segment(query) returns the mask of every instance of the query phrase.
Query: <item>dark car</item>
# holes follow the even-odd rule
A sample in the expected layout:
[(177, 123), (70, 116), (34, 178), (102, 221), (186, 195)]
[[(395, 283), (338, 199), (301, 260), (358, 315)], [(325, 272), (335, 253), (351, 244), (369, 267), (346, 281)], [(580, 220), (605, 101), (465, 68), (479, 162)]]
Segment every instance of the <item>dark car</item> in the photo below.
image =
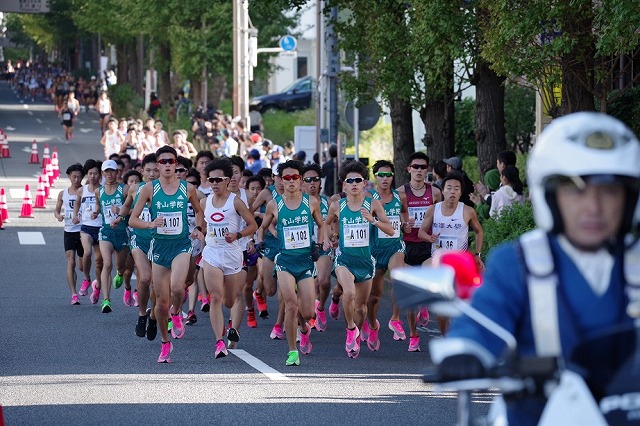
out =
[(252, 98), (249, 106), (250, 110), (255, 110), (261, 113), (271, 109), (276, 110), (283, 110), (288, 112), (298, 110), (307, 109), (312, 106), (314, 87), (314, 80), (311, 76), (306, 76), (295, 81), (281, 92)]

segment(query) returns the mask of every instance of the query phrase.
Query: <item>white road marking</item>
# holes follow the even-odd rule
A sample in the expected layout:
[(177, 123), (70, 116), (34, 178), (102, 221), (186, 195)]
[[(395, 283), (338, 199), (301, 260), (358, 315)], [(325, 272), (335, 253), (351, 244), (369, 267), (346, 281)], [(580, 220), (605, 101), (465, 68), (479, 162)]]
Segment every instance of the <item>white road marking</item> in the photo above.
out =
[(19, 241), (21, 245), (44, 245), (46, 244), (42, 233), (40, 232), (18, 232)]
[(7, 126), (5, 129), (9, 131), (13, 131), (16, 129), (10, 126)]
[(42, 124), (42, 120), (38, 118), (36, 118), (36, 121), (40, 124)]
[(233, 354), (244, 361), (252, 367), (260, 372), (270, 379), (276, 381), (287, 381), (291, 379), (274, 369), (269, 366), (262, 361), (243, 350), (239, 350), (228, 350)]
[(93, 131), (94, 129), (89, 128), (89, 129), (82, 128), (78, 129), (81, 131), (79, 132), (86, 133)]

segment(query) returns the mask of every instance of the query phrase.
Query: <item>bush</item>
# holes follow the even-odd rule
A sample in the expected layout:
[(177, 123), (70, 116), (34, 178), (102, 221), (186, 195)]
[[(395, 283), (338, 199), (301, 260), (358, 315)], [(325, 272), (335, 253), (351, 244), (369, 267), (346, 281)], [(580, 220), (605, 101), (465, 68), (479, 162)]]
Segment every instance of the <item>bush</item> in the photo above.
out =
[(262, 114), (263, 125), (265, 137), (271, 140), (276, 144), (281, 145), (290, 140), (294, 141), (294, 126), (311, 126), (315, 125), (316, 115), (315, 109), (309, 109), (295, 112), (274, 111), (270, 110)]
[(125, 83), (111, 86), (110, 85), (108, 94), (111, 101), (114, 114), (117, 117), (140, 117), (142, 112), (144, 111), (144, 98), (136, 93), (130, 85)]
[(483, 245), (483, 257), (486, 257), (492, 248), (504, 242), (516, 239), (522, 234), (535, 228), (532, 206), (530, 202), (526, 202), (524, 205), (516, 204), (504, 208), (497, 220), (491, 219), (485, 220), (482, 224), (484, 234)]

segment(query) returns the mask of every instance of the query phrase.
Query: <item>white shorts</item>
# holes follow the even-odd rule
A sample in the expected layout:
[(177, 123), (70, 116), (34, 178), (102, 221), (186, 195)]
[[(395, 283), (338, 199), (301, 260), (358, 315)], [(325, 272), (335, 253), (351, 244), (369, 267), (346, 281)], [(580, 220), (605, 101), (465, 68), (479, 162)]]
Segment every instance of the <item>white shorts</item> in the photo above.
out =
[(221, 269), (224, 275), (230, 275), (238, 273), (242, 270), (243, 262), (243, 255), (242, 250), (234, 250), (226, 248), (225, 249), (215, 248), (211, 246), (205, 246), (205, 247), (202, 253), (202, 260), (214, 267)]

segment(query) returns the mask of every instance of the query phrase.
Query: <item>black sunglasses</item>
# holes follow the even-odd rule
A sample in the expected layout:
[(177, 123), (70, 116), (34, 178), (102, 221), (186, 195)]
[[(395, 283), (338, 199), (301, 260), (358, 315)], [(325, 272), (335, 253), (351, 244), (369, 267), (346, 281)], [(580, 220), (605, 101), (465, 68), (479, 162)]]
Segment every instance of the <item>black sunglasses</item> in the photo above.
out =
[(318, 176), (313, 176), (315, 177), (306, 177), (303, 179), (305, 183), (317, 182), (321, 180), (322, 179)]
[(422, 164), (412, 164), (409, 166), (413, 169), (419, 169), (424, 170), (428, 169), (428, 165)]
[(176, 168), (175, 173), (183, 173), (187, 172), (187, 169), (185, 168)]
[(347, 184), (360, 183), (361, 183), (365, 180), (361, 177), (358, 177), (354, 178), (346, 178), (345, 181)]
[(157, 162), (160, 164), (166, 165), (167, 164), (176, 164), (177, 162), (177, 160), (172, 158), (165, 158), (163, 159), (159, 159)]

